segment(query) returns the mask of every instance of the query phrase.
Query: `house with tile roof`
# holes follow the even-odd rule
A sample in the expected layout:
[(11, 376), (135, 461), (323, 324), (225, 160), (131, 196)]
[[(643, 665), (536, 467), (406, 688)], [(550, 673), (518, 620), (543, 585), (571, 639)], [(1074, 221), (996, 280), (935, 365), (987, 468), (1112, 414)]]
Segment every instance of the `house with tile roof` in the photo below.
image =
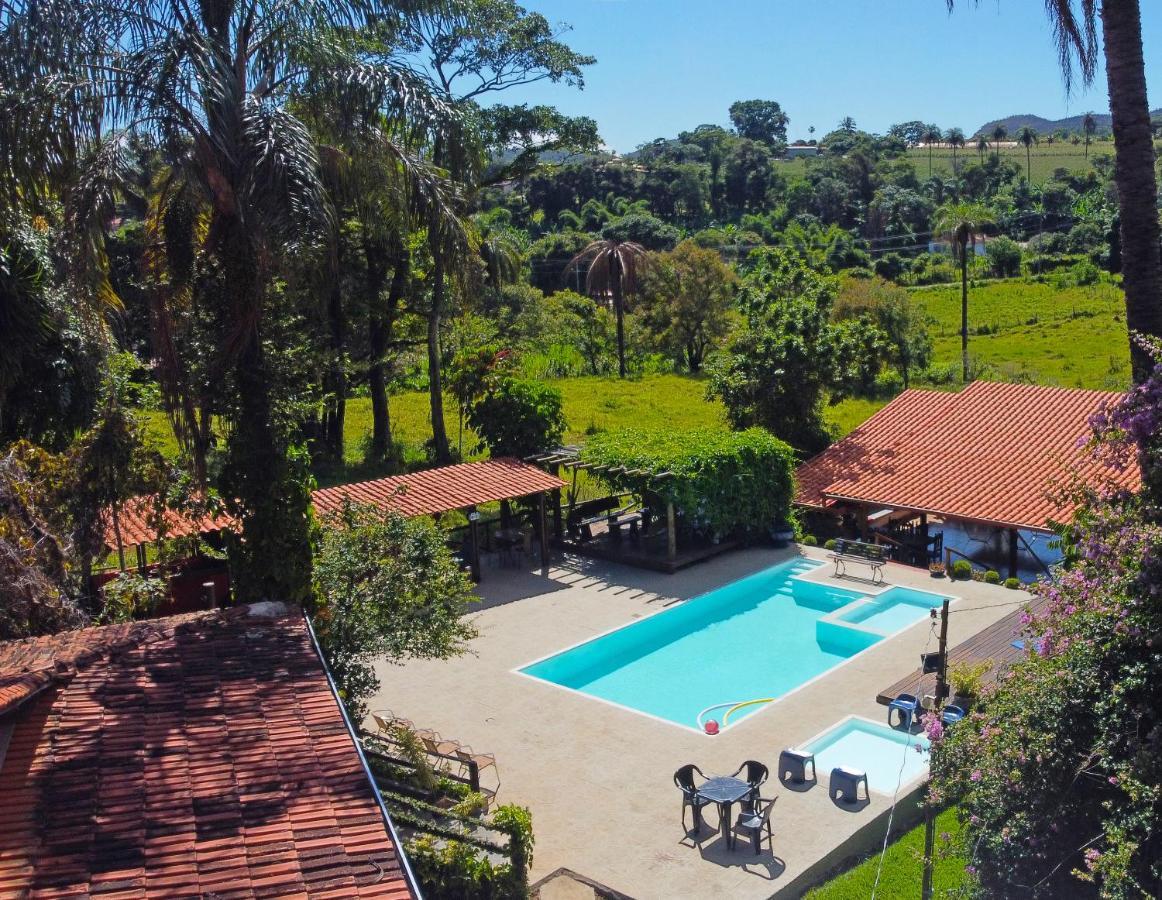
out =
[(328, 674), (307, 620), (297, 608), (266, 602), (222, 611), (91, 628), (0, 644), (0, 896), (27, 898), (107, 896), (121, 898), (169, 897), (371, 897), (401, 900), (419, 896), (401, 845)]
[(1137, 491), (1141, 476), (1135, 467), (1122, 468), (1094, 458), (1085, 445), (1091, 435), (1090, 417), (1123, 397), (1121, 393), (978, 381), (955, 393), (926, 390), (906, 390), (846, 437), (798, 467), (796, 503), (808, 513), (843, 521), (863, 538), (887, 544), (898, 561), (927, 565), (939, 526), (942, 548), (948, 548), (948, 533), (957, 533), (964, 544), (977, 543), (981, 547), (957, 549), (965, 556), (1000, 552), (1015, 576), (1019, 557), (1030, 547), (1030, 536), (1052, 534), (1052, 523), (1068, 521), (1076, 507), (1065, 490), (1074, 480), (1094, 487), (1104, 484)]

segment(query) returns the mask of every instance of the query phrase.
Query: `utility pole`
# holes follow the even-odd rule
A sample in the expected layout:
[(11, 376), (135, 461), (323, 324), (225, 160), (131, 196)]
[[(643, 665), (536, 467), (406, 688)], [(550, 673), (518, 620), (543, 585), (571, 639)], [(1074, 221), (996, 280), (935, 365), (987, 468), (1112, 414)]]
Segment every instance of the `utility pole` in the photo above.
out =
[[(938, 651), (939, 655), (933, 714), (939, 716), (947, 691), (947, 645), (949, 606), (950, 601), (946, 599), (942, 603)], [(922, 889), (922, 900), (931, 900), (933, 893), (933, 867), (935, 824), (935, 816), (931, 804), (925, 800), (925, 842)]]

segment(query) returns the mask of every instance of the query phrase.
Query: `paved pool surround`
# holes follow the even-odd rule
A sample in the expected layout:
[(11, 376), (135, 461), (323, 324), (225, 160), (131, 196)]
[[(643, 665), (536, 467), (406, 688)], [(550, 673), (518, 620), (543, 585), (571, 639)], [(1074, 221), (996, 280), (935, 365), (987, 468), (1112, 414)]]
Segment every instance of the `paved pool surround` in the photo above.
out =
[[(808, 742), (852, 714), (886, 722), (886, 708), (875, 702), (876, 692), (917, 668), (921, 651), (934, 649), (927, 618), (883, 641), (714, 738), (517, 673), (520, 667), (670, 606), (798, 556), (827, 561), (825, 549), (795, 547), (784, 550), (757, 548), (734, 552), (672, 575), (568, 557), (557, 561), (548, 574), (487, 569), (480, 590), (483, 609), (472, 615), (480, 632), (469, 653), (452, 660), (376, 665), (382, 688), (370, 708), (387, 708), (482, 751), (495, 753), (503, 780), (499, 800), (531, 807), (536, 838), (532, 880), (565, 866), (640, 900), (713, 896), (737, 898), (794, 897), (845, 858), (881, 842), (890, 800), (876, 793), (855, 812), (835, 806), (827, 797), (827, 771), (820, 771), (820, 784), (802, 793), (769, 781), (763, 796), (776, 795), (774, 856), (767, 848), (756, 858), (743, 843), (731, 854), (707, 827), (699, 848), (685, 835), (679, 821), (680, 799), (671, 775), (683, 763), (694, 762), (707, 774), (731, 774), (744, 760), (754, 758), (775, 769), (780, 750)], [(884, 568), (887, 584), (958, 596), (948, 633), (951, 647), (1007, 614), (1026, 594), (980, 583), (930, 579), (926, 571), (890, 564)], [(907, 822), (915, 786), (905, 794), (896, 822)], [(762, 653), (763, 635), (753, 634), (747, 653)], [(832, 579), (830, 563), (806, 577)], [(842, 578), (836, 585), (865, 591), (862, 583)]]

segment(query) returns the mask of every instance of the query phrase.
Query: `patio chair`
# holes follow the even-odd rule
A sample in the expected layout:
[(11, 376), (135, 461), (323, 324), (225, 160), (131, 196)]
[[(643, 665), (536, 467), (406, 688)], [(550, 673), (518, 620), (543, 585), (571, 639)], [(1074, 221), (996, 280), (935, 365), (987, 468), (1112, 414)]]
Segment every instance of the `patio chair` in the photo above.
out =
[(922, 707), (920, 699), (910, 694), (902, 693), (888, 704), (888, 724), (892, 726), (892, 711), (900, 712), (900, 723), (911, 729), (914, 721), (922, 712)]
[(402, 728), (415, 733), (416, 729), (411, 720), (395, 715), (390, 709), (372, 711), (372, 718), (376, 725), (380, 736), (392, 740), (392, 732)]
[(701, 832), (702, 823), (702, 808), (714, 802), (699, 795), (694, 779), (695, 773), (705, 780), (705, 776), (695, 764), (687, 764), (678, 769), (674, 774), (673, 778), (675, 785), (682, 791), (682, 800), (681, 821), (685, 830), (685, 814), (687, 807), (693, 809), (693, 824), (695, 833)]
[(428, 754), (441, 757), (454, 756), (455, 752), (460, 746), (457, 741), (444, 739), (436, 731), (429, 729), (416, 729), (415, 732)]
[(961, 720), (967, 715), (967, 711), (961, 707), (953, 704), (950, 704), (944, 708), (941, 714), (941, 723), (947, 726), (951, 725)]
[(756, 805), (760, 798), (760, 788), (767, 780), (769, 776), (769, 769), (763, 764), (754, 760), (747, 760), (730, 777), (737, 777), (745, 771), (745, 779), (751, 788), (751, 792), (742, 802), (742, 810), (752, 812), (756, 809)]
[(499, 792), (500, 778), (494, 754), (476, 753), (468, 745), (458, 745), (452, 754), (463, 763), (466, 771), (474, 764), (478, 777), (486, 768), (492, 768), (496, 777), (497, 784), (491, 795), (495, 796)]
[(765, 830), (773, 853), (773, 831), (770, 819), (777, 798), (773, 798), (768, 801), (759, 801), (754, 811), (741, 811), (734, 827), (734, 831), (746, 834), (750, 837), (755, 855), (760, 855), (764, 829)]

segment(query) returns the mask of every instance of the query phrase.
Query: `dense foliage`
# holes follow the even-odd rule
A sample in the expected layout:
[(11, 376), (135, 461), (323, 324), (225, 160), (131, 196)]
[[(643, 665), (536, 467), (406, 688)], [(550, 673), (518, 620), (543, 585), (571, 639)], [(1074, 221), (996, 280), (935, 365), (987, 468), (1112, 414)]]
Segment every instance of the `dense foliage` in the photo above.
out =
[(443, 658), (460, 653), (476, 631), (463, 614), (475, 599), (470, 581), (446, 546), (443, 532), (430, 521), (348, 504), (325, 523), (313, 573), (317, 602), (314, 624), (325, 657), (355, 722), (366, 716), (365, 701), (380, 685), (372, 664), (378, 659)]
[[(642, 497), (653, 515), (664, 517), (666, 502), (674, 503), (680, 528), (717, 540), (730, 537), (761, 538), (791, 521), (795, 456), (790, 447), (759, 427), (737, 432), (672, 430), (664, 432), (619, 431), (595, 434), (584, 446), (582, 460), (599, 465), (626, 468), (628, 472), (603, 475), (618, 490), (632, 491)], [(654, 479), (650, 475), (669, 472), (669, 477)], [(645, 470), (648, 474), (634, 474), (632, 470)]]
[[(1030, 652), (965, 721), (945, 732), (932, 722), (928, 732), (939, 739), (933, 754), (933, 802), (956, 801), (966, 822), (965, 837), (981, 892), (989, 896), (1079, 896), (1089, 892), (1107, 898), (1158, 896), (1162, 889), (1162, 649), (1157, 645), (1162, 626), (1159, 586), (1162, 582), (1162, 525), (1159, 521), (1158, 486), (1150, 483), (1144, 496), (1098, 490), (1088, 492), (1085, 510), (1064, 534), (1074, 564), (1058, 581), (1033, 587), (1045, 607), (1024, 618)], [(1158, 366), (1151, 379), (1093, 422), (1102, 442), (1094, 451), (1129, 464), (1156, 457), (1162, 448), (1162, 368)]]
[(559, 390), (542, 382), (515, 378), (502, 378), (486, 388), (482, 394), (469, 408), (468, 421), (494, 457), (510, 457), (523, 458), (532, 454), (559, 446), (567, 426), (562, 409), (562, 396)]

